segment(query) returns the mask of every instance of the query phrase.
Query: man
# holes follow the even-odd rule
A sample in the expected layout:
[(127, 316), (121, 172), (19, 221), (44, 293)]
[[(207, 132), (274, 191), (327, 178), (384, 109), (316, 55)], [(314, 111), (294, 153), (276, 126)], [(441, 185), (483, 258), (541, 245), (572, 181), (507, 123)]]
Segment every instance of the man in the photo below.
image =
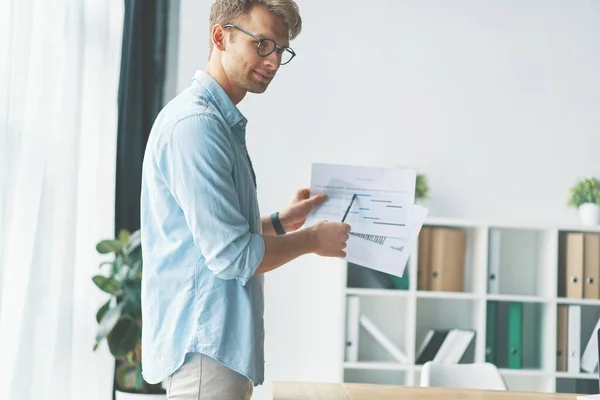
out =
[(296, 4), (291, 0), (217, 0), (212, 6), (210, 18), (210, 59), (204, 72), (197, 72), (191, 85), (167, 105), (157, 117), (148, 142), (143, 166), (141, 223), (144, 268), (142, 290), (143, 329), (142, 336), (143, 377), (150, 383), (166, 382), (168, 399), (249, 399), (255, 385), (262, 384), (264, 377), (263, 274), (307, 253), (343, 258), (350, 226), (339, 222), (324, 222), (300, 230), (312, 208), (326, 199), (320, 195), (310, 197), (309, 189), (299, 190), (293, 197), (290, 206), (280, 213), (261, 218), (258, 209), (254, 172), (245, 145), (246, 120), (236, 106), (248, 92), (263, 93), (282, 64), (289, 62), (295, 54), (287, 45), (301, 31), (301, 21)]

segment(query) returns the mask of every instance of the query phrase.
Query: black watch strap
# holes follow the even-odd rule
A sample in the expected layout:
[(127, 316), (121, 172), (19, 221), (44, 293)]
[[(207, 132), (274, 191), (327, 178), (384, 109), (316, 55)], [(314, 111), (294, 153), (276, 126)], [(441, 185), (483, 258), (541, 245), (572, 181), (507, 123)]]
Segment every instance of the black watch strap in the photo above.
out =
[(279, 218), (279, 212), (274, 212), (276, 213), (271, 214), (270, 218), (273, 226), (277, 235), (284, 235), (285, 231), (283, 227)]

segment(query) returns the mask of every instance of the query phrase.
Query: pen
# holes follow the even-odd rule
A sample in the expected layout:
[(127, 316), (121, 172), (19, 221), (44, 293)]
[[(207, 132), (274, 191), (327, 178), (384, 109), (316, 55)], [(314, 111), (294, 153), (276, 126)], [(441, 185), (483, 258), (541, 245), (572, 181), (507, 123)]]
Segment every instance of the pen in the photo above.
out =
[(351, 207), (356, 197), (356, 194), (354, 194), (349, 205), (346, 210), (341, 222), (344, 222)]

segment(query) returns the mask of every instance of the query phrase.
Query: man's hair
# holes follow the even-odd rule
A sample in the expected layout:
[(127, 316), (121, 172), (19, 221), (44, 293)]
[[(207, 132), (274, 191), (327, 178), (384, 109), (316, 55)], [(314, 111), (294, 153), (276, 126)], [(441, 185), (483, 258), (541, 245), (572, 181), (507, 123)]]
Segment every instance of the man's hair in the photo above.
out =
[(212, 37), (212, 28), (217, 24), (237, 23), (239, 19), (248, 13), (252, 6), (258, 4), (262, 5), (280, 18), (288, 28), (289, 38), (291, 40), (297, 37), (301, 31), (302, 23), (298, 7), (294, 0), (214, 0), (211, 8), (209, 20), (209, 53), (211, 53), (213, 48)]

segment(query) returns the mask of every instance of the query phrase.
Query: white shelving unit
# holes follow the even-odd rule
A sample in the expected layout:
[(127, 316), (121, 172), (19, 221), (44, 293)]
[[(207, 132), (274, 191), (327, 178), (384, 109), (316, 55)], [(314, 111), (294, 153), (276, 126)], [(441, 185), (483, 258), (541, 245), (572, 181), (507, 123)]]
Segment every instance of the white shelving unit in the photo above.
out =
[[(486, 358), (486, 323), (488, 302), (521, 302), (531, 318), (523, 323), (523, 369), (500, 368), (510, 390), (549, 392), (562, 391), (577, 380), (598, 380), (598, 374), (556, 372), (557, 306), (563, 304), (577, 304), (600, 309), (600, 300), (563, 298), (558, 297), (559, 236), (564, 232), (600, 232), (600, 227), (566, 226), (548, 224), (489, 222), (431, 218), (426, 221), (425, 226), (456, 227), (465, 229), (467, 233), (464, 292), (441, 292), (417, 290), (418, 247), (413, 251), (405, 273), (409, 274), (408, 290), (365, 288), (346, 287), (344, 300), (351, 295), (360, 297), (360, 313), (368, 316), (408, 357), (409, 361), (406, 365), (397, 362), (360, 327), (358, 362), (342, 362), (343, 381), (408, 385), (419, 385), (422, 366), (415, 364), (415, 354), (429, 329), (465, 328), (476, 331), (470, 362), (484, 362)], [(499, 232), (501, 239), (498, 251), (500, 261), (496, 285), (489, 285), (490, 259), (494, 232)]]

